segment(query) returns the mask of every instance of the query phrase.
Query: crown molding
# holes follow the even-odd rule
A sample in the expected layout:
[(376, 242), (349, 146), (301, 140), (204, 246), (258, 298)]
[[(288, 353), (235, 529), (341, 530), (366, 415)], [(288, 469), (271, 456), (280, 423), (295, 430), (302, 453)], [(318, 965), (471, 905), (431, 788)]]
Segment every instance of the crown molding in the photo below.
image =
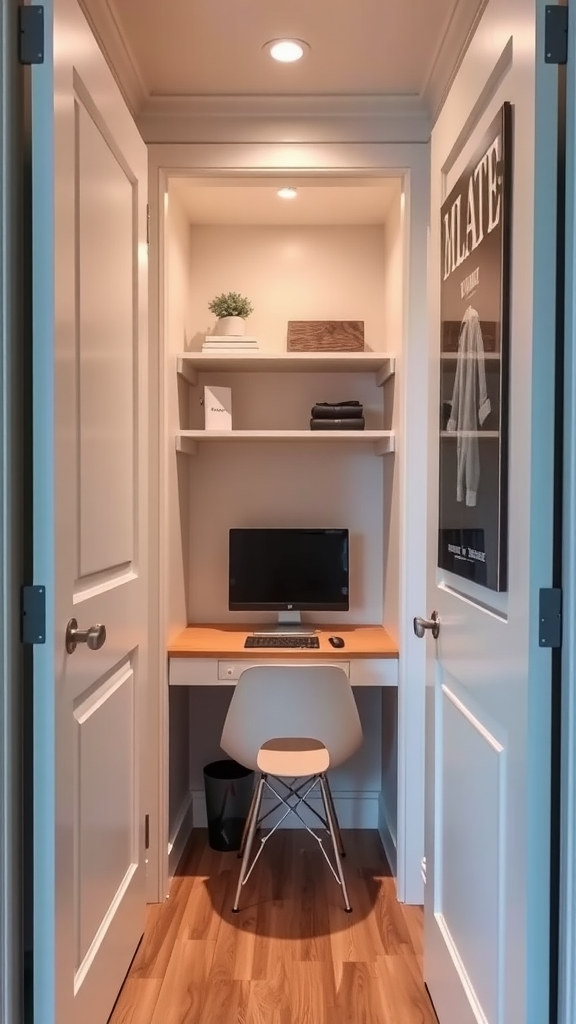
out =
[(436, 121), (470, 42), (489, 0), (455, 0), (454, 5), (421, 92), (421, 98), (432, 124)]
[(239, 116), (246, 117), (267, 117), (273, 114), (278, 117), (306, 116), (313, 117), (370, 117), (388, 114), (416, 117), (421, 114), (422, 104), (418, 95), (382, 95), (378, 94), (360, 95), (338, 94), (244, 95), (197, 95), (153, 94), (148, 98), (142, 114), (161, 116), (175, 114), (199, 117)]
[(290, 96), (170, 96), (150, 96), (137, 118), (137, 123), (144, 140), (149, 143), (246, 141), (269, 142), (275, 139), (279, 142), (427, 142), (430, 136), (430, 120), (419, 97), (410, 95), (388, 96), (379, 95), (357, 96), (344, 95)]
[(80, 5), (129, 108), (134, 117), (142, 110), (148, 100), (148, 93), (136, 61), (123, 35), (117, 13), (111, 0), (79, 0)]

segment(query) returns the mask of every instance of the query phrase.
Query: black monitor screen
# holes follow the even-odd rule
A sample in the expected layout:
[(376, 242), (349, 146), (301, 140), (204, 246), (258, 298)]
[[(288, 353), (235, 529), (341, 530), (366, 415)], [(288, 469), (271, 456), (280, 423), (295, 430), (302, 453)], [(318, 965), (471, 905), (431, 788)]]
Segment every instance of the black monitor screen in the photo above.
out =
[(349, 546), (348, 529), (231, 529), (229, 536), (229, 610), (304, 610), (347, 611), (349, 607)]

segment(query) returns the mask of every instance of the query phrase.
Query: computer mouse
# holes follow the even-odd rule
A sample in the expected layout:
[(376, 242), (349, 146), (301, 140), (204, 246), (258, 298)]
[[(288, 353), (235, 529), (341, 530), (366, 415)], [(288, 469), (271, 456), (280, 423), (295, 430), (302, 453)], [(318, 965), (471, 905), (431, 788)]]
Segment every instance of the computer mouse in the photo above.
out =
[(337, 648), (342, 648), (345, 646), (345, 642), (343, 638), (338, 636), (332, 636), (328, 638), (330, 643), (332, 647)]

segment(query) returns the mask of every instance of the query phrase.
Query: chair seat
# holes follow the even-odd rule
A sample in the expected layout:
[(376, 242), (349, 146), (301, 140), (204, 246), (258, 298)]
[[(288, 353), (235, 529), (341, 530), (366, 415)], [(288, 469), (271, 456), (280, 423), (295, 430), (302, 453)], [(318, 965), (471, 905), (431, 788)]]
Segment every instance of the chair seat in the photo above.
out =
[(285, 737), (267, 740), (258, 751), (257, 762), (259, 770), (264, 773), (281, 777), (301, 777), (315, 775), (325, 772), (329, 768), (330, 758), (327, 748), (320, 741), (310, 738)]

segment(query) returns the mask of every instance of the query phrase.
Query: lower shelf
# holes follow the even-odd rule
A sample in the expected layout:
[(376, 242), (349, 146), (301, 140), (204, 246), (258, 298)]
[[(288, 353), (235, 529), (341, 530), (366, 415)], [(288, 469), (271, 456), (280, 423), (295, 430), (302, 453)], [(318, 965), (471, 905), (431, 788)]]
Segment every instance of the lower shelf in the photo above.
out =
[(393, 431), (374, 430), (356, 431), (269, 430), (242, 430), (222, 431), (190, 430), (180, 432), (176, 437), (176, 451), (189, 455), (196, 455), (198, 443), (271, 442), (301, 442), (309, 444), (321, 444), (350, 443), (358, 445), (372, 445), (376, 454), (381, 456), (395, 452), (395, 436)]

